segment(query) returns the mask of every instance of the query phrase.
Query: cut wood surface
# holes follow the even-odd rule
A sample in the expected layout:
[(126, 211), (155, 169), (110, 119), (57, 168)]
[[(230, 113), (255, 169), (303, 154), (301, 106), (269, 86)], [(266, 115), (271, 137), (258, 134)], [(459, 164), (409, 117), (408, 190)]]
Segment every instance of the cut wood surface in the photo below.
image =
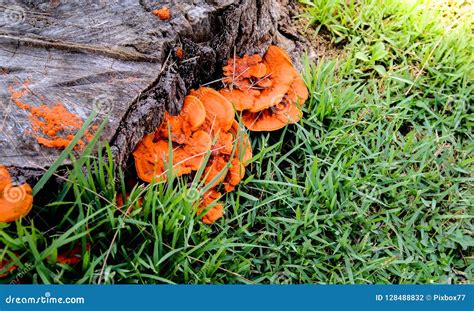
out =
[[(129, 155), (143, 135), (154, 130), (160, 122), (165, 110), (175, 114), (179, 112), (184, 97), (190, 89), (220, 77), (222, 64), (235, 53), (263, 53), (270, 44), (278, 44), (296, 55), (302, 51), (302, 42), (288, 24), (287, 6), (295, 5), (287, 1), (253, 0), (164, 1), (132, 0), (109, 1), (77, 0), (52, 0), (48, 1), (0, 1), (0, 165), (6, 165), (16, 177), (33, 180), (42, 174), (62, 151), (39, 144), (33, 134), (28, 111), (19, 107), (12, 98), (12, 90), (27, 89), (20, 101), (34, 107), (43, 105), (52, 106), (61, 102), (68, 111), (84, 120), (94, 111), (99, 113), (95, 124), (99, 124), (104, 117), (108, 116), (108, 123), (100, 139), (111, 144), (115, 160), (119, 167), (125, 167)], [(171, 13), (171, 20), (161, 20), (151, 11), (167, 6)], [(183, 59), (176, 55), (176, 48), (183, 48)]]

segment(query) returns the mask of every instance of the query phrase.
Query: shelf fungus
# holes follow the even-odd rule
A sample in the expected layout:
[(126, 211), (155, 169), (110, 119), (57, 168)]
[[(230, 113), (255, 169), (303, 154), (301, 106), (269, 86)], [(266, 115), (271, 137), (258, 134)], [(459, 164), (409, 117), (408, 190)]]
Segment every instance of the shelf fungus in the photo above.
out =
[(180, 144), (171, 142), (171, 160), (170, 157), (170, 142), (168, 138), (160, 137), (157, 138), (155, 134), (149, 134), (141, 141), (133, 153), (136, 168), (139, 178), (146, 182), (151, 182), (154, 178), (156, 182), (166, 180), (166, 174), (167, 162), (173, 169), (173, 173), (179, 176), (198, 170), (206, 153), (210, 149), (211, 143), (211, 138), (205, 131), (195, 131), (184, 144)]
[(235, 114), (234, 109), (229, 101), (215, 90), (208, 88), (201, 88), (196, 91), (190, 92), (202, 101), (206, 109), (207, 116), (203, 127), (212, 135), (214, 143), (212, 150), (211, 156), (206, 166), (203, 178), (206, 185), (211, 185), (211, 187), (216, 187), (223, 183), (226, 192), (232, 191), (245, 174), (245, 166), (252, 156), (251, 146), (248, 138), (235, 120)]
[(199, 215), (208, 209), (208, 211), (203, 215), (202, 220), (205, 224), (211, 224), (222, 217), (224, 208), (222, 204), (218, 202), (222, 195), (221, 193), (213, 189), (208, 190), (210, 191), (205, 192), (200, 201), (197, 213)]
[[(245, 166), (252, 156), (250, 141), (238, 124), (235, 120), (235, 110), (231, 103), (216, 90), (204, 86), (196, 90), (192, 90), (185, 98), (182, 110), (177, 116), (172, 116), (166, 113), (162, 123), (155, 132), (145, 136), (133, 153), (138, 177), (146, 182), (166, 180), (166, 169), (171, 166), (174, 174), (178, 176), (190, 174), (205, 165), (202, 181), (209, 190), (205, 192), (199, 202), (198, 214), (207, 211), (202, 217), (203, 223), (210, 224), (223, 216), (223, 205), (219, 203), (214, 204), (210, 210), (206, 211), (208, 206), (221, 197), (220, 187), (227, 192), (232, 191), (245, 175)], [(208, 161), (204, 163), (205, 156), (209, 154)]]
[(302, 113), (300, 108), (308, 98), (308, 91), (303, 80), (295, 69), (289, 57), (284, 50), (276, 46), (270, 46), (263, 59), (258, 55), (238, 57), (228, 60), (228, 64), (223, 68), (224, 74), (223, 82), (226, 84), (226, 88), (221, 89), (220, 93), (232, 103), (237, 111), (242, 111), (242, 123), (251, 131), (272, 131), (280, 129), (288, 124), (296, 123), (300, 120)]
[(26, 216), (30, 211), (33, 205), (32, 188), (26, 183), (16, 186), (12, 184), (12, 179), (6, 167), (0, 165), (0, 222), (12, 222)]
[(257, 55), (229, 58), (227, 65), (223, 67), (225, 88), (218, 91), (205, 86), (193, 91), (185, 98), (183, 108), (179, 115), (173, 116), (166, 113), (163, 122), (155, 132), (144, 137), (133, 153), (138, 176), (145, 182), (166, 181), (166, 167), (172, 167), (173, 173), (178, 176), (190, 174), (204, 166), (201, 180), (207, 190), (199, 200), (198, 212), (205, 224), (211, 224), (223, 216), (224, 208), (218, 201), (224, 192), (232, 192), (245, 176), (246, 167), (252, 158), (252, 151), (249, 137), (235, 119), (236, 110), (241, 112), (243, 126), (252, 131), (273, 131), (300, 120), (302, 113), (300, 108), (308, 98), (308, 91), (303, 80), (299, 75), (286, 52), (276, 46), (271, 46), (263, 57)]

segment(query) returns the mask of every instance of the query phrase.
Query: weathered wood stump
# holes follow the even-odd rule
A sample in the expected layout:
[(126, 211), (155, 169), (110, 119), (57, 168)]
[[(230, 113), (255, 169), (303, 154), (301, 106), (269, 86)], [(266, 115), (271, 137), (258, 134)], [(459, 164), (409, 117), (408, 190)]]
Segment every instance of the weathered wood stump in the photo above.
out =
[[(18, 107), (12, 99), (11, 89), (28, 82), (28, 94), (22, 100), (33, 106), (48, 105), (60, 102), (70, 111), (84, 120), (95, 110), (99, 113), (99, 120), (108, 114), (109, 120), (100, 140), (110, 142), (117, 166), (124, 167), (131, 152), (143, 135), (154, 130), (160, 122), (165, 110), (173, 114), (179, 113), (184, 97), (189, 89), (214, 80), (220, 76), (223, 62), (234, 54), (263, 53), (270, 44), (279, 44), (297, 56), (303, 49), (303, 43), (289, 25), (287, 7), (294, 4), (287, 1), (255, 0), (200, 0), (176, 1), (126, 0), (58, 0), (44, 1), (34, 0), (12, 1), (0, 0), (0, 164), (8, 167), (14, 177), (34, 181), (57, 157), (62, 150), (44, 147), (32, 136), (28, 113)], [(167, 6), (171, 12), (171, 19), (162, 21), (150, 11)], [(183, 58), (177, 57), (176, 48), (183, 48)]]

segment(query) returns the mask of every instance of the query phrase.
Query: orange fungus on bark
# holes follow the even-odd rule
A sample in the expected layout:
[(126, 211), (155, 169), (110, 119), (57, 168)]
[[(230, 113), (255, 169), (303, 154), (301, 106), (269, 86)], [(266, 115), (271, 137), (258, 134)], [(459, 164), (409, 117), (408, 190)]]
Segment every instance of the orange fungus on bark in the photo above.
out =
[(171, 13), (169, 9), (170, 8), (165, 7), (161, 7), (163, 8), (153, 10), (152, 13), (153, 15), (157, 16), (160, 20), (165, 21), (167, 21), (171, 19)]
[[(29, 94), (29, 81), (23, 82), (23, 87), (19, 90), (14, 89), (12, 85), (8, 87), (13, 102), (19, 108), (29, 112), (29, 121), (31, 125), (31, 130), (30, 134), (34, 137), (39, 144), (49, 148), (64, 149), (70, 144), (76, 134), (83, 124), (83, 119), (71, 112), (65, 107), (63, 103), (58, 102), (51, 106), (45, 104), (37, 106), (24, 103), (24, 97)], [(83, 139), (79, 140), (76, 149), (80, 149), (84, 147), (85, 143), (91, 140), (94, 136), (91, 130), (86, 130)]]

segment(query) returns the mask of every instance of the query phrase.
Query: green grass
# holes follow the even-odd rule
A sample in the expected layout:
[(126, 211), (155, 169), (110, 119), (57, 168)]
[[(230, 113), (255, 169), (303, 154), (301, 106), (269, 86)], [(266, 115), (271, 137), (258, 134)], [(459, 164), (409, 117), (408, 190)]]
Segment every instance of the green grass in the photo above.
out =
[[(474, 211), (473, 174), (474, 170), (473, 115), (474, 44), (472, 8), (453, 3), (451, 7), (434, 2), (390, 0), (356, 1), (303, 1), (310, 26), (332, 39), (344, 52), (341, 60), (321, 59), (315, 65), (304, 59), (304, 77), (311, 92), (311, 99), (306, 103), (304, 121), (279, 132), (251, 134), (254, 156), (243, 183), (225, 198), (226, 216), (211, 227), (203, 224), (195, 217), (195, 207), (187, 200), (189, 189), (196, 187), (178, 179), (168, 184), (139, 185), (134, 188), (129, 204), (135, 206), (139, 196), (145, 199), (141, 209), (117, 210), (114, 197), (125, 190), (124, 176), (114, 176), (114, 162), (101, 160), (88, 154), (75, 161), (67, 182), (52, 204), (43, 207), (35, 206), (31, 218), (0, 228), (0, 258), (12, 259), (26, 272), (22, 281), (39, 283), (356, 283), (472, 283), (474, 271)], [(69, 266), (55, 264), (58, 249), (70, 246), (77, 242), (81, 243), (84, 256), (80, 264)], [(85, 162), (89, 174), (84, 174), (81, 169)], [(15, 274), (0, 281), (8, 282), (15, 278)]]

